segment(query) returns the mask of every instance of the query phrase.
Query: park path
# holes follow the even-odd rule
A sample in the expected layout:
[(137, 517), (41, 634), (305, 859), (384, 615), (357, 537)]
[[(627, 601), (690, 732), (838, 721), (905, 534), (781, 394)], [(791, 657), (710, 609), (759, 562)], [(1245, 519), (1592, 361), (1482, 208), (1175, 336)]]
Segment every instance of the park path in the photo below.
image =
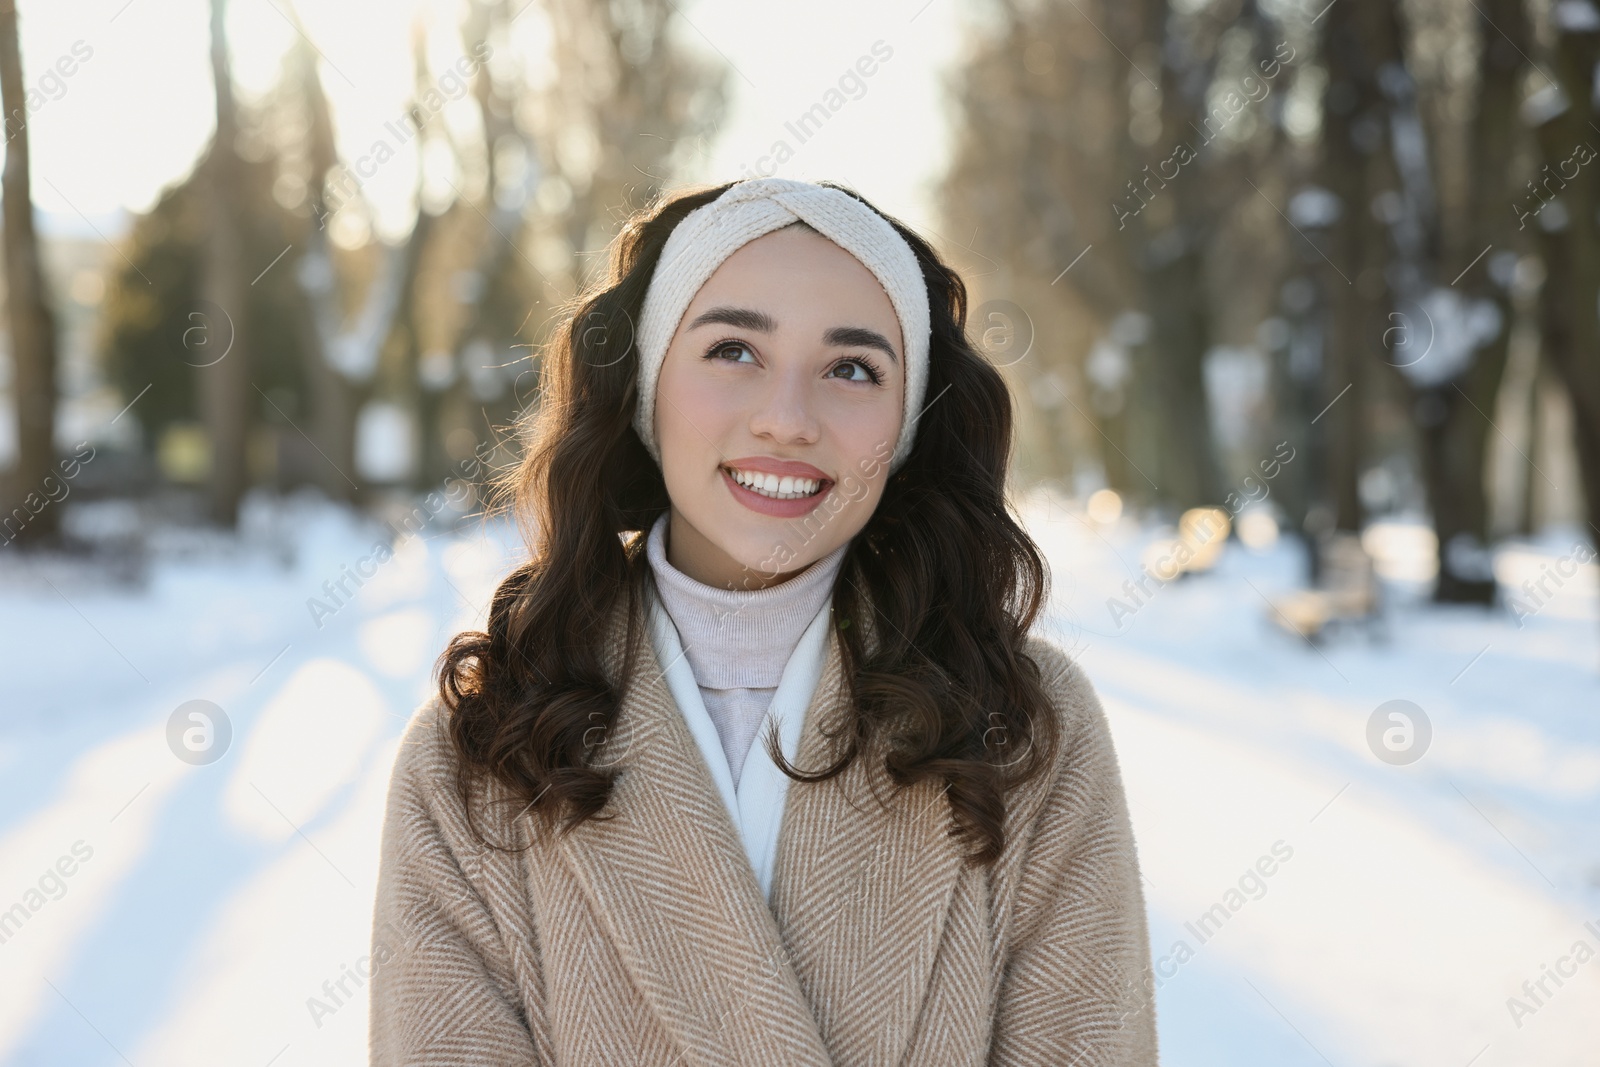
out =
[[(1106, 608), (1152, 534), (1130, 524), (1096, 528), (1062, 505), (1033, 499), (1024, 514), (1052, 563), (1055, 596), (1044, 628), (1079, 656), (1105, 705), (1118, 749), (1146, 881), (1164, 1063), (1177, 1067), (1242, 1064), (1431, 1067), (1591, 1064), (1600, 1032), (1600, 959), (1581, 967), (1517, 1025), (1506, 1004), (1581, 941), (1600, 949), (1600, 688), (1591, 593), (1585, 588), (1519, 630), (1508, 618), (1396, 603), (1387, 644), (1348, 639), (1316, 651), (1263, 625), (1261, 595), (1294, 583), (1295, 559), (1286, 547), (1255, 557), (1232, 546), (1215, 573), (1164, 588), (1120, 627)], [(452, 632), (475, 623), (515, 550), (503, 528), (411, 541), (319, 629), (304, 602), (372, 545), (369, 528), (315, 516), (296, 527), (304, 543), (288, 567), (191, 560), (166, 566), (144, 593), (39, 583), (0, 602), (0, 632), (21, 669), (0, 725), (0, 909), (22, 901), (79, 841), (91, 850), (0, 947), (0, 1064), (344, 1065), (365, 1062), (366, 991), (351, 975), (366, 952), (385, 794), (401, 726), (427, 691), (432, 658)], [(1366, 718), (1380, 702), (1408, 698), (1428, 710), (1436, 734), (1427, 756), (1407, 768), (1382, 764), (1365, 747)], [(166, 720), (178, 703), (201, 697), (226, 708), (235, 732), (229, 757), (207, 767), (180, 763), (167, 747)], [(1519, 566), (1540, 561), (1538, 546), (1521, 550)]]

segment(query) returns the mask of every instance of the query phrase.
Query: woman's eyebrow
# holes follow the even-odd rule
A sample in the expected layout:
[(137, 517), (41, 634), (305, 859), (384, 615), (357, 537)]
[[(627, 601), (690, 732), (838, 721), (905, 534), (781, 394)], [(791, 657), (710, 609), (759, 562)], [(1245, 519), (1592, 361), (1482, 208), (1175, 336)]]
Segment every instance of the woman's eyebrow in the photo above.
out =
[[(704, 325), (721, 324), (768, 334), (775, 332), (777, 328), (776, 320), (769, 314), (760, 310), (730, 306), (716, 306), (702, 313), (689, 323), (687, 329), (692, 330)], [(899, 359), (893, 347), (884, 335), (869, 328), (839, 325), (826, 331), (823, 338), (825, 344), (841, 347), (864, 347), (882, 350), (893, 362)]]
[(898, 360), (895, 350), (887, 339), (879, 332), (864, 327), (834, 327), (824, 333), (824, 344), (844, 347), (863, 347), (879, 349), (893, 361)]
[(765, 312), (753, 309), (724, 306), (716, 306), (702, 313), (689, 324), (688, 329), (694, 329), (704, 325), (717, 323), (769, 334), (775, 331), (777, 327), (775, 319)]

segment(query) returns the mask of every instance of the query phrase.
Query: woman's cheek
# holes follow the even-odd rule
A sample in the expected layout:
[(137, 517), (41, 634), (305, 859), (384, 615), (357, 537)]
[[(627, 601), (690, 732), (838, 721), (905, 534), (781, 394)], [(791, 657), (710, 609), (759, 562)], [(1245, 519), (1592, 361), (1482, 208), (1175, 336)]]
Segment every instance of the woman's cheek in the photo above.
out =
[(854, 503), (864, 499), (870, 494), (870, 487), (867, 482), (854, 476), (850, 475), (836, 487), (847, 501)]

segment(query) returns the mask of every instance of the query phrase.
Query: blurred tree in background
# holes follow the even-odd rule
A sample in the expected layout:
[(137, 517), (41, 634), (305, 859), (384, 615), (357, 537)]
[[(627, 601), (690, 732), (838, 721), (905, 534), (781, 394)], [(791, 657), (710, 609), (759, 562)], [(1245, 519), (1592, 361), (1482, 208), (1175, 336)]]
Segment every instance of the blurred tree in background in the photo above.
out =
[[(995, 265), (978, 294), (1022, 308), (1040, 341), (1014, 369), (1031, 400), (1024, 458), (1036, 473), (1090, 488), (1101, 483), (1159, 510), (1223, 503), (1284, 440), (1299, 451), (1270, 489), (1289, 527), (1317, 547), (1398, 508), (1407, 497), (1402, 474), (1413, 472), (1440, 546), (1436, 599), (1490, 603), (1496, 594), (1488, 546), (1496, 536), (1530, 529), (1538, 425), (1535, 364), (1548, 357), (1571, 393), (1591, 526), (1600, 524), (1595, 443), (1599, 436), (1600, 338), (1597, 298), (1595, 170), (1574, 161), (1600, 141), (1591, 113), (1600, 24), (1594, 5), (1455, 0), (1171, 3), (1005, 2), (983, 4), (985, 30), (949, 86), (957, 109), (955, 154), (942, 193), (952, 232), (975, 235), (967, 252)], [(1497, 434), (1523, 464), (1498, 490), (1518, 516), (1496, 528), (1491, 461)], [(1517, 335), (1530, 337), (1515, 374), (1507, 375)], [(1521, 413), (1510, 436), (1495, 429), (1504, 412)]]
[[(722, 111), (724, 72), (680, 53), (667, 37), (671, 6), (659, 0), (610, 4), (553, 0), (524, 15), (502, 0), (473, 0), (461, 25), (462, 57), (452, 68), (433, 70), (423, 26), (413, 33), (414, 97), (369, 158), (341, 160), (316, 50), (302, 29), (286, 57), (278, 90), (253, 110), (232, 102), (218, 0), (214, 19), (219, 130), (232, 131), (134, 227), (125, 267), (113, 281), (101, 325), (107, 367), (130, 399), (147, 386), (138, 415), (168, 477), (208, 484), (213, 520), (234, 523), (242, 483), (316, 486), (332, 498), (360, 503), (384, 486), (430, 487), (455, 471), (532, 399), (536, 350), (555, 314), (589, 278), (624, 215), (658, 195), (684, 148), (714, 125)], [(413, 139), (415, 214), (397, 241), (376, 236), (360, 186)], [(546, 18), (551, 54), (529, 60), (509, 47), (512, 17)], [(478, 128), (470, 139), (443, 119), (445, 102), (468, 96), (477, 104)], [(543, 84), (527, 77), (535, 62), (549, 64)], [(241, 267), (238, 279), (218, 267), (219, 257)]]
[[(1438, 543), (1437, 600), (1493, 603), (1492, 545), (1551, 520), (1579, 519), (1600, 533), (1600, 201), (1595, 84), (1600, 12), (1590, 0), (1131, 0), (970, 0), (965, 52), (947, 78), (953, 149), (937, 195), (948, 252), (973, 282), (972, 331), (1020, 391), (1021, 471), (1085, 495), (1101, 489), (1166, 522), (1199, 506), (1253, 506), (1305, 542), (1311, 583), (1378, 519), (1424, 513)], [(681, 44), (682, 17), (670, 0), (463, 0), (448, 26), (419, 16), (411, 37), (410, 99), (364, 156), (344, 157), (324, 59), (288, 4), (296, 33), (272, 90), (259, 99), (234, 92), (223, 0), (212, 0), (210, 41), (217, 135), (208, 152), (132, 227), (99, 317), (101, 361), (140, 425), (154, 478), (125, 487), (134, 494), (184, 487), (214, 523), (232, 525), (247, 489), (313, 487), (334, 499), (368, 506), (394, 492), (425, 490), (471, 463), (535, 397), (538, 351), (556, 317), (600, 270), (619, 221), (675, 182), (727, 111), (728, 69)], [(5, 483), (15, 520), (17, 494), (48, 471), (52, 451), (36, 397), (54, 392), (49, 305), (33, 275), (24, 129), (7, 143), (6, 243), (21, 452)], [(410, 168), (411, 209), (381, 223), (363, 188), (380, 168)], [(13, 10), (0, 3), (0, 74), (9, 102), (19, 90)], [(1576, 458), (1583, 496), (1559, 488), (1543, 466), (1562, 448)]]
[(1600, 248), (1596, 248), (1595, 233), (1600, 202), (1593, 163), (1600, 140), (1594, 96), (1597, 65), (1600, 61), (1600, 16), (1592, 4), (1554, 4), (1542, 39), (1548, 70), (1546, 83), (1527, 100), (1526, 112), (1537, 134), (1539, 170), (1529, 181), (1524, 214), (1535, 213), (1545, 281), (1540, 314), (1544, 353), (1564, 385), (1575, 415), (1573, 424), (1590, 530), (1600, 530), (1600, 316)]
[(0, 0), (0, 98), (5, 110), (6, 156), (0, 192), (4, 200), (4, 256), (7, 285), (7, 322), (14, 369), (18, 460), (9, 477), (0, 481), (0, 526), (6, 543), (39, 544), (52, 542), (59, 530), (60, 510), (47, 506), (54, 494), (49, 488), (55, 472), (56, 327), (45, 286), (33, 216), (29, 167), (29, 135), (15, 0)]

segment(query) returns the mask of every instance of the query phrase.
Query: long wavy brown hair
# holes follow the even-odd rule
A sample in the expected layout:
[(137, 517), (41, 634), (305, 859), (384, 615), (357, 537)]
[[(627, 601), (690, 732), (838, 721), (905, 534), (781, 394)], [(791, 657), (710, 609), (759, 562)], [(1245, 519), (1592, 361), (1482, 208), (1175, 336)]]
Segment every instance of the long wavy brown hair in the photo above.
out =
[[(897, 787), (935, 778), (947, 789), (952, 834), (966, 849), (967, 863), (993, 864), (1004, 851), (1006, 794), (1054, 763), (1059, 730), (1038, 670), (1023, 644), (1048, 592), (1048, 574), (1040, 551), (1008, 510), (1004, 487), (1014, 432), (1010, 395), (1002, 377), (966, 337), (967, 293), (961, 278), (909, 227), (884, 215), (916, 253), (930, 298), (931, 332), (926, 406), (907, 462), (889, 478), (876, 512), (848, 547), (832, 591), (848, 700), (832, 765), (807, 771), (787, 763), (771, 730), (766, 745), (775, 763), (796, 782), (825, 782), (859, 759), (879, 759)], [(689, 212), (716, 199), (731, 183), (664, 197), (629, 220), (613, 244), (607, 277), (570, 303), (541, 358), (540, 396), (518, 423), (524, 458), (498, 482), (498, 498), (523, 524), (531, 556), (497, 586), (485, 631), (459, 633), (439, 659), (439, 687), (458, 761), (457, 785), (465, 801), (485, 778), (502, 784), (512, 803), (564, 831), (602, 814), (619, 768), (596, 765), (597, 744), (614, 726), (623, 694), (604, 671), (600, 636), (625, 599), (628, 616), (624, 681), (634, 666), (635, 635), (641, 634), (648, 573), (643, 536), (669, 504), (663, 476), (633, 430), (638, 361), (632, 335), (653, 270), (669, 233)], [(872, 640), (847, 621), (869, 613)]]

